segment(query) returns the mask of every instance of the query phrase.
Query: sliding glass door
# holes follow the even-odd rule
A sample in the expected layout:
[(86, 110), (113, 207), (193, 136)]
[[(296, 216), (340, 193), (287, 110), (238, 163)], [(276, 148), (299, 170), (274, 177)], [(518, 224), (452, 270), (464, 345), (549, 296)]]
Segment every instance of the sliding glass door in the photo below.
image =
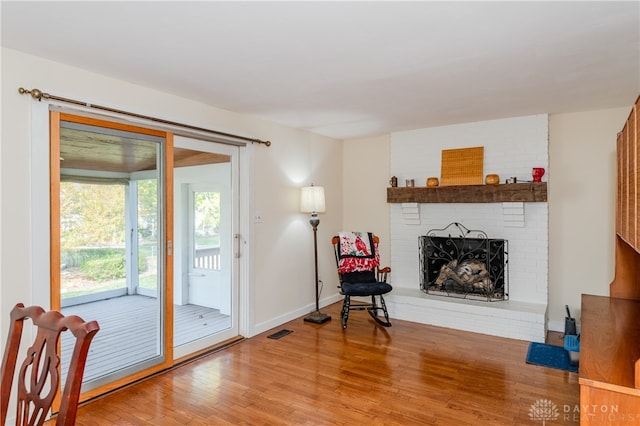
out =
[[(177, 136), (170, 133), (131, 125), (57, 112), (50, 112), (51, 306), (67, 315), (77, 314), (86, 320), (97, 320), (101, 329), (94, 339), (88, 356), (83, 384), (83, 397), (94, 396), (171, 366), (177, 362), (238, 337), (239, 189), (239, 147)], [(61, 346), (62, 373), (64, 377), (70, 357), (70, 342), (64, 339)]]
[(234, 244), (237, 232), (238, 198), (238, 147), (176, 136), (174, 140), (174, 235), (175, 239), (174, 274), (175, 278), (174, 293), (174, 358), (179, 358), (217, 344), (238, 335), (238, 319), (237, 248)]
[[(78, 315), (87, 320), (97, 320), (101, 328), (93, 341), (85, 370), (83, 392), (167, 364), (165, 319), (167, 298), (165, 274), (165, 208), (165, 159), (166, 139), (163, 132), (65, 114), (52, 113), (52, 127), (57, 122), (59, 134), (52, 134), (52, 303), (52, 307), (61, 309), (65, 315)], [(63, 377), (71, 355), (71, 342), (64, 339), (60, 345)]]

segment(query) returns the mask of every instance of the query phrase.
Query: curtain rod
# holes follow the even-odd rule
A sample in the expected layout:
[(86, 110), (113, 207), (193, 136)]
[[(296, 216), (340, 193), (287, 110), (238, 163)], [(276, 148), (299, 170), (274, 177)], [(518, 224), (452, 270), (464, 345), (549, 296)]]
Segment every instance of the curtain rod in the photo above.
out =
[(30, 94), (33, 99), (40, 101), (44, 98), (77, 105), (85, 107), (97, 109), (152, 121), (168, 125), (186, 128), (193, 130), (210, 133), (256, 143), (263, 144), (268, 147), (271, 146), (271, 141), (264, 141), (256, 138), (252, 138), (214, 130), (199, 127), (149, 116), (98, 105), (72, 99), (65, 98), (49, 94), (37, 89), (28, 90), (21, 87), (18, 90), (20, 94)]

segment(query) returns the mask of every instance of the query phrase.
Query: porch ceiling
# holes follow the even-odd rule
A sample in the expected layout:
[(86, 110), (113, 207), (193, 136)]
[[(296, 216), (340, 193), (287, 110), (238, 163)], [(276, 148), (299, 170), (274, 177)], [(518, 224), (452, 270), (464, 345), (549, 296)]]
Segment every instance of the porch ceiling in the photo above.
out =
[[(156, 144), (107, 134), (92, 133), (68, 129), (61, 129), (60, 168), (127, 173), (156, 169)], [(230, 161), (230, 156), (178, 148), (174, 148), (174, 167), (182, 167), (209, 164), (222, 163)]]

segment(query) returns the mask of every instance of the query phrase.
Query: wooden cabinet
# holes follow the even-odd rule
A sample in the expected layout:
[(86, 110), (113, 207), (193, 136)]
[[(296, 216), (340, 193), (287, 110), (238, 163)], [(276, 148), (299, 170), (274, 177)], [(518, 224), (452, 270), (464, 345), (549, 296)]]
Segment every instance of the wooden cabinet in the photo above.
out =
[(618, 190), (616, 221), (616, 232), (625, 242), (638, 251), (640, 251), (640, 227), (637, 220), (640, 209), (640, 196), (638, 192), (640, 188), (640, 151), (637, 146), (640, 142), (640, 129), (638, 125), (640, 110), (639, 98), (632, 110), (622, 130), (618, 135), (617, 144)]
[[(640, 149), (640, 98), (638, 98), (622, 131), (617, 136), (617, 181), (615, 277), (610, 286), (610, 297), (582, 295), (582, 312), (581, 345), (579, 375), (581, 415), (581, 425), (604, 424), (640, 424), (640, 227), (638, 223), (640, 211)], [(604, 410), (613, 416), (601, 417)]]
[(610, 288), (610, 296), (615, 297), (633, 299), (640, 299), (640, 193), (640, 97), (639, 97), (617, 139), (617, 170), (618, 179), (616, 217), (616, 253), (615, 276)]

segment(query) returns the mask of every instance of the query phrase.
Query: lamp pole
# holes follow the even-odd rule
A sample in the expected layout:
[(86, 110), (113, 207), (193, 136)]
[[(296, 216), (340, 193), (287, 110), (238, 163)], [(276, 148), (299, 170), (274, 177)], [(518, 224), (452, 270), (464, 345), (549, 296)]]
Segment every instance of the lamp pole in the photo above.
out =
[(316, 212), (315, 211), (311, 213), (310, 223), (313, 229), (314, 243), (314, 256), (315, 278), (315, 296), (316, 310), (305, 317), (303, 321), (321, 324), (330, 320), (331, 320), (331, 316), (320, 312), (319, 307), (319, 287), (318, 264), (317, 235), (317, 228), (320, 222)]
[(316, 307), (316, 311), (319, 312), (319, 285), (318, 262), (317, 237), (317, 228), (319, 223), (319, 219), (317, 217), (317, 213), (314, 212), (311, 217), (310, 222), (313, 229), (314, 245), (314, 256), (315, 278), (315, 293)]

